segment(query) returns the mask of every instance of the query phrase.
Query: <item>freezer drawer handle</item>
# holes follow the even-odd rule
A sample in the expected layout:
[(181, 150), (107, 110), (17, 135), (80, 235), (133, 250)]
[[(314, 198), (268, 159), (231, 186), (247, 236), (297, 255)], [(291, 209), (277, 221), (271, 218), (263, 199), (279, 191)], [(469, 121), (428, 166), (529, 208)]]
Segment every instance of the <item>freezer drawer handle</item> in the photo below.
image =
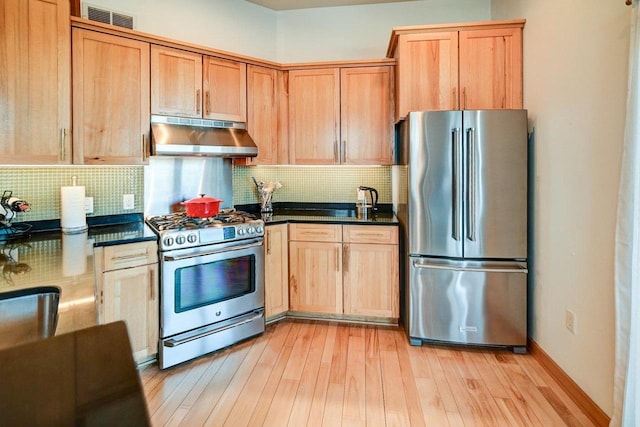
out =
[(527, 274), (529, 269), (525, 268), (488, 268), (466, 267), (456, 267), (440, 265), (432, 264), (421, 264), (417, 261), (413, 261), (413, 267), (417, 268), (430, 269), (442, 270), (455, 271), (474, 272), (497, 273), (522, 273)]

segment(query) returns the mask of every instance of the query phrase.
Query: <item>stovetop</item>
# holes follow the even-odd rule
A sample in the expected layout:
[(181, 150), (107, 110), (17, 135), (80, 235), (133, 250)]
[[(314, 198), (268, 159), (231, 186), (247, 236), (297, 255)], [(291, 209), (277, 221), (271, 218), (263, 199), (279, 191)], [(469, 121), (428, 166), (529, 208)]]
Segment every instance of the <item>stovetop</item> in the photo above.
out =
[(250, 222), (259, 219), (254, 215), (243, 211), (227, 210), (223, 210), (217, 215), (212, 217), (196, 218), (187, 216), (186, 212), (179, 212), (163, 215), (151, 216), (146, 219), (147, 223), (155, 230), (159, 231), (170, 230), (199, 229), (210, 227), (218, 227), (230, 224), (234, 224)]
[(215, 217), (197, 218), (188, 217), (185, 212), (179, 212), (163, 215), (149, 216), (145, 220), (155, 233), (159, 235), (160, 250), (178, 249), (255, 238), (264, 237), (264, 221), (249, 213), (232, 209), (223, 210)]

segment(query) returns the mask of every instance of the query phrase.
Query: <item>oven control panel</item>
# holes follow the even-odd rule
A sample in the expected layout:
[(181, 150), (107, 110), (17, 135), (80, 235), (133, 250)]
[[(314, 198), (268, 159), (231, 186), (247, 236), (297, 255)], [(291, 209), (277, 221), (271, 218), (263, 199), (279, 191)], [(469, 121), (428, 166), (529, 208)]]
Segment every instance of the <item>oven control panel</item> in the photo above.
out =
[(174, 230), (161, 236), (160, 242), (161, 246), (161, 250), (185, 248), (198, 246), (206, 244), (212, 244), (258, 237), (264, 236), (264, 223), (259, 220), (239, 224), (227, 225), (220, 227), (210, 227), (198, 229), (182, 230)]

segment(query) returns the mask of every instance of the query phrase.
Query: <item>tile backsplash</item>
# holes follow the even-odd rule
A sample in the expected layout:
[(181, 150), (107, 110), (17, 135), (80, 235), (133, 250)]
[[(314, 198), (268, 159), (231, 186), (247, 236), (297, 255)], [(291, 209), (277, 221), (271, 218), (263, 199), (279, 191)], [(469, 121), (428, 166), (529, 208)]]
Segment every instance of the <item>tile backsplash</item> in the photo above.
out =
[(255, 186), (251, 178), (267, 183), (271, 181), (279, 181), (283, 187), (274, 191), (273, 202), (308, 202), (321, 203), (325, 202), (342, 203), (355, 203), (357, 196), (357, 187), (361, 185), (375, 188), (379, 194), (379, 203), (392, 203), (391, 180), (391, 167), (385, 166), (238, 166), (234, 168), (233, 184), (234, 188), (234, 203), (238, 204), (259, 203), (258, 194)]
[[(87, 217), (96, 216), (143, 212), (144, 194), (144, 170), (142, 166), (46, 166), (39, 167), (25, 166), (15, 167), (1, 166), (0, 171), (0, 192), (10, 190), (14, 196), (24, 199), (31, 205), (31, 211), (17, 214), (14, 221), (25, 222), (60, 218), (60, 187), (72, 185), (72, 176), (77, 176), (77, 185), (85, 186), (85, 196), (94, 198), (94, 212)], [(123, 210), (122, 194), (135, 194), (134, 210)]]
[[(77, 185), (85, 186), (85, 196), (94, 198), (94, 212), (87, 217), (131, 213), (142, 213), (144, 209), (144, 166), (0, 166), (0, 193), (9, 189), (14, 196), (24, 199), (31, 205), (31, 211), (17, 214), (14, 221), (25, 222), (60, 218), (60, 187), (72, 185), (72, 176), (77, 176)], [(251, 177), (259, 181), (278, 181), (284, 186), (274, 192), (273, 202), (356, 203), (356, 187), (363, 185), (376, 188), (379, 194), (379, 203), (392, 203), (391, 168), (384, 166), (237, 166), (233, 168), (233, 195), (235, 204), (258, 203), (258, 194)], [(123, 210), (122, 194), (135, 194), (134, 210)]]

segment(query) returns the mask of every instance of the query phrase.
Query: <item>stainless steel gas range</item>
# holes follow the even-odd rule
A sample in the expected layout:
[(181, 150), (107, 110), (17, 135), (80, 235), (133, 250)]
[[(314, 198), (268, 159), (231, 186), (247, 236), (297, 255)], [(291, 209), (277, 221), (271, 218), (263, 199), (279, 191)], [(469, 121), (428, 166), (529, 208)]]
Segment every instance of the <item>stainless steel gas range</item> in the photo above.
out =
[(160, 267), (160, 329), (159, 368), (164, 369), (219, 349), (264, 332), (264, 222), (253, 215), (231, 209), (211, 218), (189, 218), (184, 212), (146, 217), (146, 222), (159, 235)]

